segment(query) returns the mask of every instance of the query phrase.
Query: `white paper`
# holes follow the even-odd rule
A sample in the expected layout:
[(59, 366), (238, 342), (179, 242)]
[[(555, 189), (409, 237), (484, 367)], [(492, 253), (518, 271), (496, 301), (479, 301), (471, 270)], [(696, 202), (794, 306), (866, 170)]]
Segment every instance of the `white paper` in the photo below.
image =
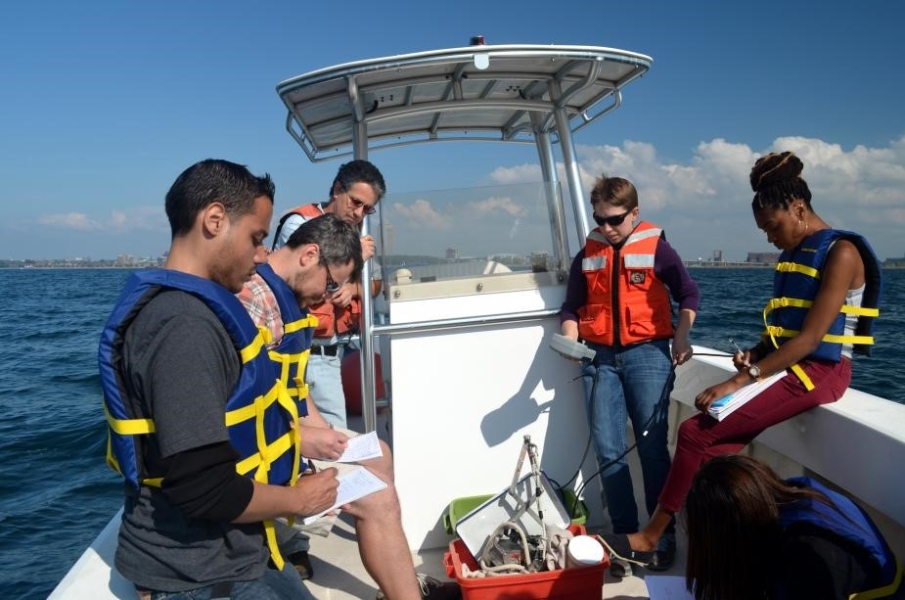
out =
[(382, 452), (377, 435), (376, 430), (366, 434), (362, 434), (348, 439), (348, 445), (346, 451), (334, 462), (349, 463), (358, 462), (382, 456)]
[(386, 488), (387, 484), (367, 469), (363, 467), (358, 467), (337, 477), (339, 484), (336, 502), (328, 509), (318, 514), (305, 517), (302, 522), (307, 525), (313, 522), (325, 514), (341, 506)]
[(782, 370), (765, 379), (753, 383), (743, 387), (731, 394), (722, 397), (714, 401), (708, 409), (708, 414), (717, 420), (721, 420), (762, 392), (786, 375), (786, 371)]
[(647, 586), (650, 600), (694, 600), (694, 596), (686, 588), (685, 576), (656, 576), (648, 575), (643, 578)]

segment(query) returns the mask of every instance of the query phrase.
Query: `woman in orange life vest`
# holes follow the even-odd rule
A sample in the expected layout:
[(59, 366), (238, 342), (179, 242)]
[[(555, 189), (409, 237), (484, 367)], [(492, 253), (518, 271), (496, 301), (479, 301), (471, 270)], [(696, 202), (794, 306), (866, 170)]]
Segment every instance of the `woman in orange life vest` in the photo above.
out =
[[(581, 365), (591, 432), (601, 472), (606, 503), (616, 534), (637, 533), (639, 524), (630, 472), (626, 458), (626, 421), (630, 418), (637, 437), (648, 516), (652, 513), (671, 464), (667, 446), (667, 412), (663, 407), (672, 388), (672, 367), (688, 360), (692, 354), (689, 336), (698, 307), (698, 288), (675, 250), (669, 245), (661, 228), (640, 219), (636, 186), (625, 179), (602, 177), (597, 181), (590, 195), (594, 219), (597, 225), (572, 263), (566, 297), (561, 313), (561, 334), (573, 340), (582, 339), (597, 354), (593, 360), (584, 359)], [(657, 552), (653, 568), (668, 569), (674, 561), (675, 545), (672, 523)], [(614, 562), (611, 572), (618, 577), (626, 573), (626, 564)], [(671, 297), (679, 305), (678, 320), (674, 327)]]
[[(765, 330), (760, 343), (732, 358), (739, 373), (721, 383), (707, 388), (696, 397), (695, 405), (702, 413), (681, 423), (673, 464), (652, 518), (641, 532), (626, 536), (603, 536), (614, 554), (644, 563), (648, 560), (672, 517), (681, 507), (697, 470), (704, 462), (716, 456), (738, 452), (765, 429), (793, 417), (817, 405), (833, 402), (844, 394), (851, 380), (851, 353), (866, 353), (873, 340), (871, 330), (880, 297), (881, 281), (879, 262), (865, 239), (858, 234), (833, 229), (812, 210), (809, 186), (800, 176), (804, 164), (792, 152), (770, 153), (757, 160), (749, 176), (755, 194), (751, 205), (757, 227), (766, 233), (768, 240), (782, 251), (774, 277), (773, 297), (764, 311)], [(744, 386), (787, 369), (787, 375), (719, 422), (706, 413), (712, 402)]]

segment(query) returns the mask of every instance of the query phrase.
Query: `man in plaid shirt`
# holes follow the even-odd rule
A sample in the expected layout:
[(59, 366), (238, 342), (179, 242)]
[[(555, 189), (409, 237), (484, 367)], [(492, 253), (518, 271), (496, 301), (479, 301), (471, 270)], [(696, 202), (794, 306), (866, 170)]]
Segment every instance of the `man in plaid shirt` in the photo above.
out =
[[(359, 549), (365, 568), (388, 598), (461, 598), (456, 582), (442, 583), (434, 579), (416, 575), (411, 553), (402, 529), (400, 508), (393, 481), (393, 463), (389, 447), (381, 440), (382, 457), (361, 462), (387, 484), (387, 488), (347, 505), (344, 509), (355, 518)], [(321, 302), (328, 295), (360, 272), (362, 262), (361, 243), (357, 229), (334, 215), (329, 214), (307, 221), (293, 232), (286, 243), (268, 257), (268, 266), (278, 278), (277, 284), (288, 286), (302, 308)], [(302, 454), (308, 458), (335, 460), (346, 450), (348, 437), (355, 435), (352, 431), (335, 429), (320, 415), (314, 402), (307, 401), (308, 415), (300, 419)], [(271, 332), (269, 347), (275, 347), (283, 338), (283, 320), (274, 290), (259, 273), (244, 285), (239, 297), (255, 323)], [(302, 562), (307, 570), (307, 540), (302, 533), (283, 540), (291, 532), (281, 531), (281, 549), (294, 564)]]

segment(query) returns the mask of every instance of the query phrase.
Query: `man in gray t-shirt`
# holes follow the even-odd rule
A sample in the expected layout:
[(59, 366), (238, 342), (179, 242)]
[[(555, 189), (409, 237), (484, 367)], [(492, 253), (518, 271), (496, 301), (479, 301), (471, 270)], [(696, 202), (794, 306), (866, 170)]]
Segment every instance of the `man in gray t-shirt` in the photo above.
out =
[[(120, 402), (132, 420), (147, 419), (154, 424), (150, 435), (132, 434), (137, 461), (117, 443), (113, 450), (128, 481), (115, 565), (143, 596), (161, 592), (188, 592), (199, 597), (226, 596), (235, 600), (288, 597), (314, 599), (292, 566), (278, 570), (267, 562), (272, 553), (266, 542), (263, 523), (278, 517), (315, 514), (334, 505), (338, 485), (335, 468), (302, 477), (294, 487), (257, 482), (236, 472), (244, 437), (226, 424), (227, 401), (243, 400), (245, 385), (273, 385), (269, 372), (248, 370), (249, 357), (239, 355), (234, 328), (254, 331), (254, 325), (233, 296), (267, 258), (263, 243), (272, 214), (274, 189), (269, 177), (255, 177), (243, 166), (219, 160), (205, 160), (189, 168), (178, 177), (165, 198), (173, 238), (161, 282), (131, 307), (126, 294), (115, 309), (103, 339), (114, 326), (113, 351), (101, 344), (101, 370), (116, 377), (102, 377), (106, 404)], [(179, 290), (175, 281), (190, 282), (204, 293)], [(213, 311), (218, 301), (230, 316)], [(134, 468), (138, 469), (140, 484), (135, 485)], [(254, 364), (270, 365), (269, 359)]]

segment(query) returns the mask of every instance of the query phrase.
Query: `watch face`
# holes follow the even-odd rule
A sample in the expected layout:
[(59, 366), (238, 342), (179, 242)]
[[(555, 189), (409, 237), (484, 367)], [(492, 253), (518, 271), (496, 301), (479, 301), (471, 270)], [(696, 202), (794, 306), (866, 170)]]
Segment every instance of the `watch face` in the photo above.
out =
[(755, 379), (756, 379), (760, 377), (760, 370), (758, 366), (754, 365), (748, 368), (748, 375)]

